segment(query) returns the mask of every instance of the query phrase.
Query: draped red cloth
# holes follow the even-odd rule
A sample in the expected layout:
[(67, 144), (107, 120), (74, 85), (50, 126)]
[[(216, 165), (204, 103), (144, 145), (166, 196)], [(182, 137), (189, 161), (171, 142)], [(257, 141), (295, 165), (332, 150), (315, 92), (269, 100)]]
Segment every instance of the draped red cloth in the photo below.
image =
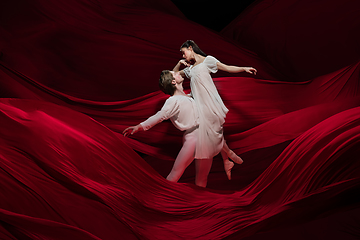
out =
[[(277, 239), (357, 239), (360, 235), (359, 215), (360, 161), (360, 68), (358, 44), (360, 19), (355, 16), (360, 8), (358, 1), (346, 1), (346, 8), (334, 1), (257, 1), (219, 34), (190, 21), (169, 1), (78, 0), (74, 1), (17, 0), (0, 3), (0, 123), (0, 175), (1, 179), (0, 222), (0, 238), (8, 239), (260, 239), (273, 237)], [(230, 147), (244, 159), (244, 164), (234, 166), (232, 180), (228, 182), (220, 158), (215, 158), (206, 189), (194, 186), (194, 166), (190, 165), (178, 184), (165, 179), (181, 146), (182, 134), (167, 121), (146, 132), (139, 133), (130, 138), (124, 138), (121, 133), (125, 127), (141, 122), (161, 108), (167, 96), (158, 90), (157, 81), (161, 70), (172, 68), (181, 57), (179, 46), (187, 39), (194, 39), (203, 50), (226, 64), (257, 67), (258, 75), (216, 73), (213, 78), (229, 111), (225, 125), (225, 137)]]

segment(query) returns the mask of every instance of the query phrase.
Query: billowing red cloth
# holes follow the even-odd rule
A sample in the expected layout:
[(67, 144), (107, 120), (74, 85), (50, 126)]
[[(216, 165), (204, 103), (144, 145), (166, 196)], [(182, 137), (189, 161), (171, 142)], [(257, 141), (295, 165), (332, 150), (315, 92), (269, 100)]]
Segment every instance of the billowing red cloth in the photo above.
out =
[[(254, 4), (220, 34), (211, 31), (187, 20), (170, 1), (118, 1), (112, 0), (90, 1), (17, 0), (0, 3), (0, 95), (0, 142), (0, 174), (2, 185), (0, 205), (0, 237), (4, 239), (134, 239), (256, 239), (266, 233), (276, 235), (278, 240), (281, 232), (293, 229), (294, 236), (305, 228), (321, 237), (328, 236), (351, 239), (360, 235), (356, 212), (359, 212), (360, 164), (359, 160), (360, 140), (360, 99), (358, 50), (355, 45), (360, 19), (351, 19), (351, 13), (360, 7), (355, 0), (346, 2), (352, 9), (336, 8), (336, 17), (347, 16), (341, 30), (349, 34), (342, 38), (336, 35), (337, 44), (323, 46), (328, 52), (338, 53), (347, 44), (354, 48), (353, 52), (342, 55), (343, 59), (326, 58), (319, 49), (319, 37), (313, 36), (313, 28), (302, 29), (302, 37), (316, 39), (304, 45), (312, 55), (295, 57), (294, 53), (299, 51), (298, 35), (285, 35), (299, 25), (291, 25), (291, 21), (282, 21), (282, 30), (267, 40), (269, 34), (267, 24), (289, 18), (302, 20), (304, 15), (290, 14), (289, 4), (298, 5), (295, 12), (308, 9), (299, 1), (259, 1)], [(171, 183), (165, 179), (181, 146), (182, 134), (167, 121), (145, 132), (126, 138), (121, 133), (126, 127), (137, 124), (158, 111), (168, 96), (158, 91), (157, 80), (162, 69), (171, 69), (181, 57), (179, 47), (187, 39), (194, 39), (205, 52), (230, 65), (253, 66), (258, 69), (258, 75), (216, 73), (213, 78), (229, 111), (224, 127), (227, 144), (245, 160), (244, 164), (235, 166), (232, 172), (232, 180), (228, 182), (220, 158), (214, 159), (207, 190), (194, 185), (194, 165), (189, 166), (179, 183)], [(329, 17), (328, 12), (319, 10), (321, 6), (338, 6), (332, 1), (317, 1), (317, 7), (306, 15), (315, 28)], [(329, 221), (333, 226), (326, 234), (314, 229)], [(336, 219), (343, 219), (343, 225), (336, 225)], [(322, 60), (314, 67), (314, 57)]]

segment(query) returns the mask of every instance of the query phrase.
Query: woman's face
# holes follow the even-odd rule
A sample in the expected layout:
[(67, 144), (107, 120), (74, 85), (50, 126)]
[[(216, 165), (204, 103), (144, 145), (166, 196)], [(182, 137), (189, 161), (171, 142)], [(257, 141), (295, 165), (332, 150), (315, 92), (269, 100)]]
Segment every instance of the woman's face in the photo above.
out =
[(189, 61), (194, 58), (194, 54), (192, 53), (194, 53), (191, 47), (189, 48), (184, 48), (186, 47), (182, 48), (181, 49), (182, 57), (187, 61)]

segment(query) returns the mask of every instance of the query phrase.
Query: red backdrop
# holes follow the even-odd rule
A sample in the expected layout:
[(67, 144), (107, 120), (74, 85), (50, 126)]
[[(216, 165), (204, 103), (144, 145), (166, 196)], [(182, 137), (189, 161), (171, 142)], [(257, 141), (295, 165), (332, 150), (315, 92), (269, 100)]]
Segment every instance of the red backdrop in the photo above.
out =
[[(359, 237), (359, 152), (360, 146), (359, 19), (360, 4), (355, 0), (339, 3), (335, 1), (256, 1), (219, 34), (190, 21), (169, 1), (78, 0), (74, 1), (14, 0), (0, 3), (0, 123), (0, 156), (1, 198), (0, 202), (1, 238), (78, 239), (257, 239), (274, 236), (278, 239), (294, 239), (302, 232), (304, 238), (350, 239)], [(125, 127), (139, 123), (159, 110), (167, 96), (158, 90), (157, 79), (162, 69), (171, 69), (181, 57), (179, 47), (187, 39), (194, 39), (203, 50), (226, 64), (257, 67), (258, 75), (216, 73), (214, 80), (226, 105), (230, 109), (225, 122), (225, 137), (230, 147), (244, 159), (245, 163), (234, 167), (231, 181), (227, 180), (220, 159), (215, 157), (207, 190), (194, 186), (194, 165), (189, 167), (178, 184), (164, 180), (181, 146), (182, 134), (167, 121), (146, 132), (140, 133), (131, 138), (124, 138), (121, 133)]]

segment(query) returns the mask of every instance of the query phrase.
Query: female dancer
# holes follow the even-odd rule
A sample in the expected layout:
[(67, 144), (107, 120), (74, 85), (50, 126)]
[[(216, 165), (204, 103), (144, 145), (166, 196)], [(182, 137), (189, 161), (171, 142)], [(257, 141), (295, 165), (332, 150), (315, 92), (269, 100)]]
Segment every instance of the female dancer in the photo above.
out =
[[(185, 131), (183, 138), (183, 145), (175, 161), (172, 169), (166, 179), (170, 181), (177, 182), (180, 178), (185, 170), (194, 159), (195, 154), (195, 150), (197, 146), (198, 130), (199, 125), (198, 110), (193, 98), (184, 93), (182, 84), (184, 79), (179, 72), (177, 73), (168, 70), (164, 70), (161, 74), (159, 81), (159, 85), (162, 91), (170, 96), (166, 101), (161, 110), (154, 115), (150, 117), (145, 121), (137, 125), (126, 128), (123, 132), (124, 136), (135, 133), (139, 131), (144, 131), (165, 120), (170, 118), (175, 127), (182, 131)], [(202, 187), (206, 187), (208, 175), (210, 171), (212, 163), (212, 158), (197, 160), (195, 160), (196, 173), (195, 180), (195, 184)]]
[[(199, 132), (198, 143), (200, 147), (196, 149), (195, 158), (199, 159), (217, 155), (220, 151), (224, 162), (225, 170), (229, 179), (231, 178), (231, 170), (234, 165), (233, 161), (240, 164), (244, 161), (229, 148), (224, 140), (223, 133), (223, 125), (228, 111), (221, 98), (211, 77), (210, 73), (216, 73), (218, 69), (232, 73), (245, 72), (256, 75), (257, 69), (250, 67), (245, 67), (229, 66), (220, 62), (214, 57), (206, 55), (197, 45), (194, 41), (188, 40), (180, 48), (184, 59), (181, 59), (173, 69), (174, 72), (179, 72), (181, 76), (186, 77), (190, 79), (191, 94), (197, 104), (199, 111)], [(181, 65), (187, 66), (182, 70), (180, 70)], [(231, 162), (228, 158), (232, 160)]]

